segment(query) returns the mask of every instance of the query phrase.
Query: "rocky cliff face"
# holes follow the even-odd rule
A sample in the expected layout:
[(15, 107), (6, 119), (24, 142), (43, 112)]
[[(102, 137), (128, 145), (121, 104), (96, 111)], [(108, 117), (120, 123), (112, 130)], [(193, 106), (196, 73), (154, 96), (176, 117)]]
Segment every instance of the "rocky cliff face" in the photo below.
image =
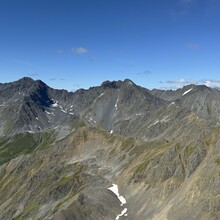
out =
[[(170, 91), (148, 90), (138, 86), (129, 80), (122, 81), (104, 82), (101, 86), (70, 93), (64, 90), (56, 90), (49, 87), (41, 81), (35, 81), (29, 78), (24, 78), (16, 82), (0, 85), (0, 219), (132, 219), (167, 219), (171, 220), (184, 219), (220, 219), (220, 203), (219, 196), (220, 183), (219, 168), (220, 164), (219, 119), (219, 91), (203, 86), (190, 85), (176, 91)], [(119, 188), (113, 193), (109, 188), (113, 184)]]

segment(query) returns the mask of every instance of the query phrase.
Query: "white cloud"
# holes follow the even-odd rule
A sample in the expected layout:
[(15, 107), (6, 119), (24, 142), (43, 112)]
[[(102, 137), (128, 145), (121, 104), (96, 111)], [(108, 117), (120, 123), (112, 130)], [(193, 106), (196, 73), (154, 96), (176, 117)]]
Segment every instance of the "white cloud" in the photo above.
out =
[(208, 87), (220, 89), (220, 79), (208, 79), (196, 81), (192, 80), (187, 80), (182, 78), (180, 79), (174, 80), (160, 81), (161, 84), (163, 84), (165, 85), (159, 88), (164, 89), (175, 89), (182, 88), (182, 87), (190, 84), (201, 85), (206, 85)]
[(209, 87), (214, 88), (220, 88), (220, 80), (214, 80), (208, 79), (210, 80), (203, 80), (202, 83), (203, 84)]
[(180, 84), (184, 85), (189, 84), (197, 84), (197, 82), (193, 80), (186, 80), (182, 78), (180, 79), (174, 80), (170, 80), (166, 81), (166, 83), (173, 84)]
[(182, 88), (184, 86), (191, 84), (198, 84), (198, 82), (193, 80), (188, 80), (181, 78), (182, 79), (172, 80), (168, 80), (164, 82), (165, 81), (160, 81), (160, 83), (169, 85), (167, 87), (166, 85), (162, 87), (161, 88), (171, 89), (175, 89)]
[(88, 49), (87, 49), (83, 47), (79, 47), (77, 48), (72, 48), (72, 52), (78, 55), (82, 55), (88, 52)]

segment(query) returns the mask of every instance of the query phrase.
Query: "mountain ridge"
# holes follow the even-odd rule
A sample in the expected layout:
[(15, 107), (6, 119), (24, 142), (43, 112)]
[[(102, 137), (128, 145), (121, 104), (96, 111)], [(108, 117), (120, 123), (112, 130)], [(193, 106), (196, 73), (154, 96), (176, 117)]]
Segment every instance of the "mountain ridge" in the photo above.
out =
[[(190, 85), (175, 91), (169, 91), (149, 90), (134, 84), (131, 80), (117, 81), (105, 81), (100, 86), (92, 87), (87, 90), (81, 89), (74, 92), (52, 89), (40, 80), (35, 81), (29, 78), (24, 78), (13, 83), (0, 84), (0, 218), (4, 220), (11, 219), (19, 220), (24, 219), (89, 219), (99, 220), (106, 219), (166, 219), (170, 220), (185, 219), (196, 219), (212, 220), (220, 218), (220, 204), (219, 200), (220, 190), (219, 166), (220, 162), (219, 132), (220, 92), (204, 86)], [(127, 202), (121, 206), (118, 197), (108, 189), (113, 183), (118, 187), (119, 193)]]

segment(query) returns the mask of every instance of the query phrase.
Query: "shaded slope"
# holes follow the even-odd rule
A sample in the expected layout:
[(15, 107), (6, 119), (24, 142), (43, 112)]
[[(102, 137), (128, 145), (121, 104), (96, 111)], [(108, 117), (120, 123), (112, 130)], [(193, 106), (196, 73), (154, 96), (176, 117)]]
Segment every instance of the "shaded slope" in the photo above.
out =
[(189, 85), (184, 87), (181, 89), (177, 89), (176, 91), (168, 90), (170, 91), (158, 90), (152, 90), (151, 93), (156, 96), (168, 101), (174, 102), (183, 108), (185, 108), (195, 113), (199, 116), (204, 118), (210, 120), (215, 123), (220, 121), (220, 94), (219, 90), (213, 89), (210, 88), (203, 85)]

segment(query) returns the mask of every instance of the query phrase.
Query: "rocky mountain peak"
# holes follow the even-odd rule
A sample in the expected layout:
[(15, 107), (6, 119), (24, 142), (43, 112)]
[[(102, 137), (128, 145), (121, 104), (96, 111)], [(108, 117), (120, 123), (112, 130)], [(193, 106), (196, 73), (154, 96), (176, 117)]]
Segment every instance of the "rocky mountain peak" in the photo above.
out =
[(104, 88), (118, 88), (119, 87), (120, 81), (112, 81), (106, 80), (108, 81), (105, 81), (100, 85)]
[(19, 83), (32, 83), (36, 80), (34, 80), (30, 77), (22, 77), (22, 78), (16, 81), (15, 84), (16, 82)]
[(110, 80), (104, 81), (101, 85), (101, 87), (108, 88), (119, 88), (123, 86), (136, 86), (134, 82), (133, 81), (129, 79), (124, 79), (126, 80), (121, 81), (123, 80), (113, 81), (108, 81)]

